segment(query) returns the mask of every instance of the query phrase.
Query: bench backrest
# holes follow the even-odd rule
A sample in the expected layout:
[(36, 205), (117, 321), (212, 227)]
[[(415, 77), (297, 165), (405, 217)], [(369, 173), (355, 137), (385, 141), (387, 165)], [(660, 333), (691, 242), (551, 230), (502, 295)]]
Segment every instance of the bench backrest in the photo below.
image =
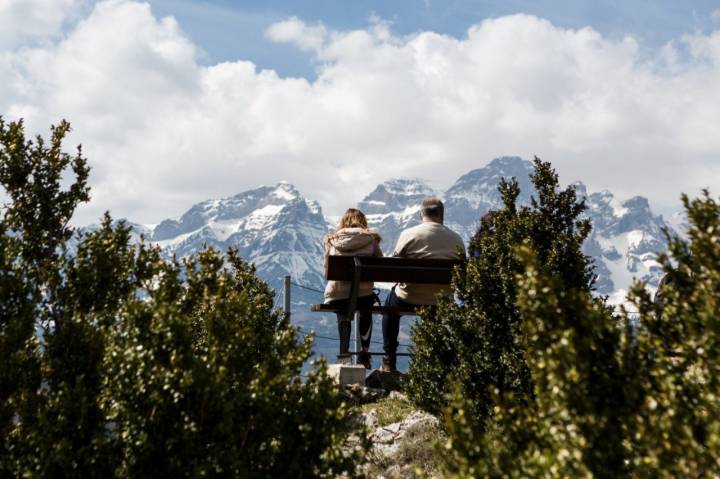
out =
[(359, 281), (416, 283), (427, 284), (449, 284), (452, 279), (453, 268), (461, 262), (457, 260), (437, 259), (417, 259), (385, 257), (332, 256), (328, 257), (328, 265), (326, 279), (338, 281), (353, 281), (356, 267), (360, 269)]

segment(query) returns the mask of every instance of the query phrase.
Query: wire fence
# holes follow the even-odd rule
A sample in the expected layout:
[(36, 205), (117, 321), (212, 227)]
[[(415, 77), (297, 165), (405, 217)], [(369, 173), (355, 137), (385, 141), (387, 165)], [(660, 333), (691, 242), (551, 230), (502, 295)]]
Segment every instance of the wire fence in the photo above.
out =
[(290, 281), (290, 284), (299, 288), (319, 293), (320, 294), (324, 295), (324, 291), (314, 288), (303, 285), (300, 284), (292, 281)]
[[(321, 335), (318, 334), (313, 331), (309, 331), (305, 330), (301, 327), (298, 327), (298, 332), (304, 336), (313, 335), (317, 339), (329, 340), (336, 341), (340, 341), (340, 337), (333, 337)], [(370, 344), (383, 345), (382, 342), (370, 340)], [(408, 344), (399, 343), (398, 346), (408, 348), (412, 346)]]

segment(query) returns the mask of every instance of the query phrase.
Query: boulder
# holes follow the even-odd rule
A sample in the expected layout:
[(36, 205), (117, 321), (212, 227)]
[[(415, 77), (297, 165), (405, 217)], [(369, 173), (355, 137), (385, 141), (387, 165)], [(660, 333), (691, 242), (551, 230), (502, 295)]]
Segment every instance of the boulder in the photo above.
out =
[(342, 394), (352, 403), (358, 405), (376, 402), (381, 399), (387, 396), (387, 390), (375, 388), (372, 388), (358, 384), (348, 384), (348, 385), (343, 386)]
[(399, 391), (403, 390), (405, 385), (407, 382), (407, 375), (397, 371), (385, 372), (378, 369), (370, 373), (365, 380), (365, 386), (372, 388), (383, 389), (387, 391)]

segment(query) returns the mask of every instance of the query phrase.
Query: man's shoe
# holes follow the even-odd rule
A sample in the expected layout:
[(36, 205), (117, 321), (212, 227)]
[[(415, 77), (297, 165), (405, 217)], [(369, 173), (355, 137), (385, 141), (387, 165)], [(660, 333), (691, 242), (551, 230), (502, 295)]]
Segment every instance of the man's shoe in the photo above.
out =
[(361, 350), (358, 354), (358, 363), (362, 365), (367, 369), (372, 369), (371, 354), (366, 350)]
[(381, 371), (386, 372), (393, 372), (397, 371), (395, 363), (396, 362), (387, 357), (384, 357), (381, 369)]

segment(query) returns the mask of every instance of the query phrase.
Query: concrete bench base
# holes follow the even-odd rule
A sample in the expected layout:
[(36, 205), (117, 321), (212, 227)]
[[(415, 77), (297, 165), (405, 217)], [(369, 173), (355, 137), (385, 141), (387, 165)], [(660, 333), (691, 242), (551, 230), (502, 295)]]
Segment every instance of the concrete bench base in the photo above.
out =
[(338, 364), (332, 364), (328, 366), (328, 375), (334, 379), (341, 386), (354, 384), (365, 385), (366, 370), (364, 366), (360, 365)]

